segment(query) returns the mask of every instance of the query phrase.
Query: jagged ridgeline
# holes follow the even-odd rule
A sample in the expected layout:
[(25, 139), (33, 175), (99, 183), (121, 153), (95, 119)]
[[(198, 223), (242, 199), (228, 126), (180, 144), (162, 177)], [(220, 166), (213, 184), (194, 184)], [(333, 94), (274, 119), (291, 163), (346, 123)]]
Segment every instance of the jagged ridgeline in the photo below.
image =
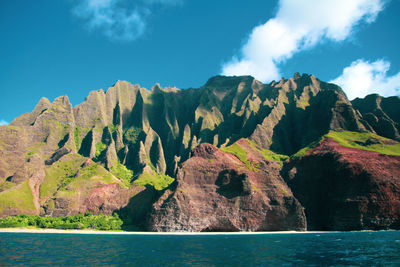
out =
[[(31, 148), (30, 154), (38, 153), (50, 159), (71, 151), (92, 159), (109, 170), (120, 167), (120, 163), (136, 174), (142, 173), (145, 168), (149, 168), (158, 173), (166, 173), (173, 176), (179, 164), (187, 159), (191, 150), (199, 144), (206, 142), (219, 147), (227, 146), (242, 138), (248, 138), (260, 146), (281, 154), (291, 155), (295, 152), (331, 129), (344, 129), (356, 131), (362, 131), (369, 128), (355, 111), (340, 88), (335, 85), (322, 82), (311, 75), (296, 76), (295, 77), (266, 85), (249, 76), (237, 77), (225, 77), (219, 76), (212, 78), (200, 89), (180, 90), (176, 88), (162, 88), (158, 85), (154, 86), (151, 91), (124, 81), (119, 81), (105, 92), (101, 90), (91, 92), (84, 102), (72, 108), (67, 96), (56, 98), (52, 104), (46, 98), (42, 98), (34, 110), (15, 119), (10, 125), (15, 126), (24, 126)], [(56, 149), (66, 148), (57, 153), (53, 155)]]
[(237, 140), (246, 139), (259, 151), (271, 158), (284, 159), (331, 131), (372, 132), (399, 141), (399, 97), (385, 98), (375, 95), (350, 102), (338, 86), (320, 81), (312, 75), (296, 74), (292, 78), (264, 84), (249, 76), (231, 77), (217, 76), (210, 79), (203, 87), (196, 89), (163, 88), (156, 84), (151, 91), (121, 80), (107, 90), (92, 91), (83, 103), (73, 107), (66, 96), (56, 98), (52, 104), (47, 98), (42, 98), (32, 112), (19, 116), (8, 126), (0, 126), (0, 215), (34, 214), (67, 215), (85, 211), (111, 213), (124, 207), (132, 220), (142, 220), (158, 197), (154, 192), (163, 190), (174, 185), (174, 180), (183, 163), (189, 159), (194, 148), (203, 143), (209, 143), (219, 148), (223, 148), (240, 158), (240, 151), (235, 151)]

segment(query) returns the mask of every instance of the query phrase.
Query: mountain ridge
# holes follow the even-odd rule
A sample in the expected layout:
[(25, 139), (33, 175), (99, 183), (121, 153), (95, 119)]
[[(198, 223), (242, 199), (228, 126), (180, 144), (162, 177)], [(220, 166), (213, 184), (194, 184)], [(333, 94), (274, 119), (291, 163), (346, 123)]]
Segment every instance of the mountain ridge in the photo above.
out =
[[(232, 154), (240, 160), (232, 165), (217, 165), (213, 176), (217, 181), (222, 173), (228, 172), (223, 179), (245, 179), (246, 183), (258, 183), (264, 193), (251, 189), (251, 194), (259, 195), (257, 205), (266, 205), (265, 213), (273, 207), (269, 201), (261, 198), (285, 196), (260, 185), (265, 181), (286, 186), (283, 178), (286, 174), (268, 171), (269, 162), (277, 158), (280, 163), (278, 169), (287, 164), (282, 154), (287, 158), (332, 131), (379, 134), (390, 139), (399, 141), (399, 97), (385, 98), (376, 95), (350, 101), (339, 86), (321, 81), (312, 75), (295, 73), (294, 77), (264, 84), (249, 76), (216, 76), (211, 78), (200, 88), (179, 89), (174, 87), (162, 88), (158, 83), (150, 90), (120, 80), (106, 90), (91, 91), (83, 102), (73, 107), (67, 96), (58, 97), (51, 103), (47, 98), (42, 98), (31, 113), (26, 113), (13, 120), (10, 125), (0, 127), (0, 152), (3, 157), (0, 161), (0, 216), (25, 213), (63, 216), (87, 211), (111, 213), (116, 211), (120, 212), (133, 223), (156, 230), (170, 230), (179, 227), (156, 217), (162, 216), (156, 205), (172, 205), (165, 199), (175, 199), (176, 190), (187, 190), (180, 183), (191, 176), (182, 172), (186, 167), (195, 172), (197, 167), (188, 163), (196, 154), (196, 147), (206, 143)], [(242, 219), (225, 216), (229, 223), (214, 222), (207, 227), (194, 228), (186, 223), (187, 230), (222, 229), (227, 226), (230, 230), (257, 229), (279, 229), (278, 225), (260, 223), (266, 219), (259, 214), (253, 219), (264, 227), (246, 226)], [(26, 210), (26, 202), (6, 200), (9, 195), (17, 195), (18, 191), (32, 200), (32, 205)], [(289, 214), (285, 202), (278, 201), (282, 214)], [(247, 195), (236, 196), (247, 205), (252, 205)], [(305, 221), (306, 215), (296, 208), (298, 221)], [(384, 146), (391, 146), (371, 136), (365, 142), (379, 141)], [(257, 173), (254, 164), (264, 166), (262, 173)], [(218, 194), (212, 196), (222, 202), (226, 199)], [(297, 229), (306, 229), (306, 223), (299, 223)], [(297, 201), (296, 196), (285, 189), (292, 198)], [(221, 159), (229, 156), (217, 152)], [(370, 147), (369, 142), (357, 148)], [(153, 222), (164, 223), (163, 228)], [(29, 188), (32, 196), (26, 196)], [(174, 195), (165, 196), (167, 191)], [(269, 173), (275, 173), (273, 180)]]

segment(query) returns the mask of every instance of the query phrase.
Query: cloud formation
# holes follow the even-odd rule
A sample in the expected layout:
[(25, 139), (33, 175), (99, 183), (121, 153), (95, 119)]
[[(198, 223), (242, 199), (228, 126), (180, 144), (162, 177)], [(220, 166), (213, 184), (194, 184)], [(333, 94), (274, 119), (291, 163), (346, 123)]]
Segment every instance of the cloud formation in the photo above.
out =
[(4, 125), (8, 125), (9, 123), (4, 120), (0, 120), (0, 126)]
[(119, 0), (83, 0), (73, 8), (73, 13), (84, 21), (86, 28), (91, 31), (96, 30), (102, 31), (103, 34), (112, 40), (121, 41), (131, 41), (136, 39), (142, 35), (145, 31), (148, 16), (151, 14), (151, 10), (154, 5), (175, 5), (180, 4), (183, 0), (143, 0), (139, 1)]
[(400, 72), (392, 76), (388, 76), (387, 73), (390, 68), (390, 62), (381, 59), (373, 62), (370, 62), (360, 59), (353, 62), (348, 67), (344, 68), (342, 75), (329, 82), (337, 84), (345, 91), (349, 99), (353, 99), (357, 97), (364, 97), (369, 94), (377, 93), (383, 96), (387, 96), (400, 95)]
[(264, 24), (254, 28), (247, 41), (241, 49), (240, 55), (233, 57), (233, 59), (222, 66), (222, 73), (225, 75), (251, 75), (264, 82), (280, 79), (280, 73), (278, 65), (283, 62), (292, 57), (295, 53), (312, 47), (325, 40), (330, 40), (336, 42), (342, 41), (349, 37), (355, 29), (360, 23), (370, 23), (374, 21), (379, 13), (383, 8), (383, 0), (326, 0), (322, 1), (318, 0), (280, 0), (278, 10), (276, 16), (270, 19)]

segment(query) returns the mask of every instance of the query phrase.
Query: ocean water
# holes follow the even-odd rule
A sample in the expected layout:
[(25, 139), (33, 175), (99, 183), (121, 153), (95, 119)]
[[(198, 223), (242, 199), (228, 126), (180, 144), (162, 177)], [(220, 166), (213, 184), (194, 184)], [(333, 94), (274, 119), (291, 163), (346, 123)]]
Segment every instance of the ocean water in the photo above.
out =
[(229, 235), (138, 235), (66, 234), (34, 233), (0, 233), (0, 266), (19, 266), (23, 265), (56, 266), (167, 266), (269, 266), (273, 265), (288, 266), (341, 266), (346, 265), (361, 266), (400, 266), (400, 231), (380, 231), (378, 232), (297, 233), (285, 234)]

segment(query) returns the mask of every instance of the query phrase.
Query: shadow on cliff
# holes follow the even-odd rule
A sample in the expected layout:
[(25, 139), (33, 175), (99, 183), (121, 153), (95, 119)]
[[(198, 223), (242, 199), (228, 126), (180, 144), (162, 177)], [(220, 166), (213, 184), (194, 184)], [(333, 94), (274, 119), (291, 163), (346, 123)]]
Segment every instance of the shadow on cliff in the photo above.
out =
[(217, 179), (215, 183), (218, 186), (217, 193), (229, 199), (231, 199), (239, 196), (248, 195), (251, 193), (251, 185), (249, 181), (246, 173), (239, 174), (236, 170), (232, 169), (230, 170), (224, 170), (220, 172)]
[[(365, 171), (361, 171), (360, 165), (356, 164), (350, 164), (339, 159), (340, 155), (333, 153), (327, 153), (316, 155), (310, 155), (285, 165), (281, 173), (291, 189), (294, 195), (300, 202), (304, 208), (307, 220), (308, 230), (328, 231), (337, 230), (346, 231), (351, 230), (374, 229), (385, 229), (386, 226), (379, 225), (376, 218), (370, 219), (369, 209), (373, 209), (372, 196), (378, 187), (372, 179), (371, 175)], [(373, 214), (377, 213), (376, 209)]]
[[(162, 191), (155, 190), (152, 186), (146, 186), (146, 189), (138, 193), (132, 197), (127, 205), (116, 212), (119, 216), (123, 222), (122, 230), (129, 231), (148, 231), (148, 220), (149, 216), (153, 209), (153, 204), (158, 201), (163, 194), (168, 189), (175, 191), (177, 186), (177, 182), (175, 181)], [(167, 203), (172, 194), (164, 201)]]
[(153, 204), (160, 196), (160, 192), (156, 191), (153, 187), (147, 187), (146, 189), (140, 192), (131, 198), (127, 205), (116, 212), (119, 216), (123, 222), (122, 230), (131, 231), (136, 231), (140, 230), (142, 231), (146, 230), (146, 222), (147, 216), (151, 210)]
[[(324, 94), (322, 92), (309, 100), (309, 106), (304, 108), (296, 107), (296, 103), (292, 102), (289, 104), (285, 104), (285, 109), (286, 111), (278, 123), (274, 128), (273, 132), (271, 150), (280, 154), (291, 155), (307, 145), (325, 134), (329, 131), (329, 124), (332, 118), (330, 110), (331, 106), (333, 106), (333, 100), (328, 104), (323, 101)], [(294, 98), (294, 93), (293, 92), (287, 97)]]

